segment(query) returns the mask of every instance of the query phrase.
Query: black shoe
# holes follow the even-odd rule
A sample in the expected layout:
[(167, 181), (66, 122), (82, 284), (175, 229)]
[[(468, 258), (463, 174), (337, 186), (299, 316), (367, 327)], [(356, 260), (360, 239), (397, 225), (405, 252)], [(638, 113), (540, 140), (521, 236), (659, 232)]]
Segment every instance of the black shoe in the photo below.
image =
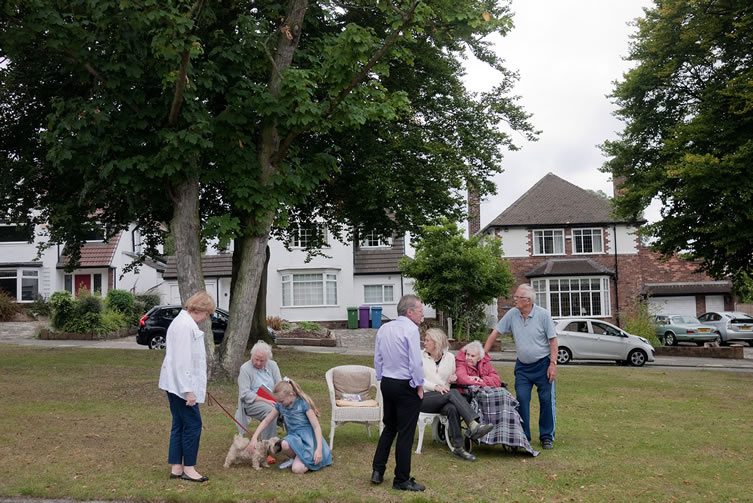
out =
[(192, 478), (185, 474), (180, 475), (180, 479), (193, 482), (200, 482), (198, 483), (209, 481), (208, 477), (204, 476), (202, 476), (198, 478)]
[(382, 473), (377, 470), (372, 471), (371, 482), (373, 484), (380, 484), (384, 481), (383, 473)]
[(554, 445), (553, 446), (553, 441), (549, 439), (545, 439), (541, 441), (542, 448), (546, 450), (550, 450), (553, 449)]
[(178, 474), (170, 473), (170, 479), (178, 479), (182, 478), (183, 474)]
[(412, 476), (409, 480), (399, 483), (393, 481), (393, 489), (399, 490), (408, 491), (420, 492), (425, 490), (425, 486), (415, 481), (415, 480)]
[(460, 447), (458, 448), (454, 448), (452, 451), (454, 455), (468, 461), (475, 461), (477, 457), (464, 449), (464, 448)]
[(468, 436), (473, 440), (477, 440), (482, 437), (489, 433), (490, 431), (494, 429), (494, 424), (480, 424), (473, 428), (468, 431)]

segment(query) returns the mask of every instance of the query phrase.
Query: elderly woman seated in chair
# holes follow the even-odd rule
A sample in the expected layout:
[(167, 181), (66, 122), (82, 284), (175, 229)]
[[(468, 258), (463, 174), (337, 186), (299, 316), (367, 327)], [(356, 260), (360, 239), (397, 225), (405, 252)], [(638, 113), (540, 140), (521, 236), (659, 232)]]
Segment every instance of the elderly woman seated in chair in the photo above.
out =
[[(270, 345), (263, 341), (259, 341), (252, 347), (249, 360), (241, 366), (238, 378), (239, 397), (236, 419), (245, 426), (248, 422), (248, 418), (253, 418), (262, 421), (268, 413), (275, 409), (275, 402), (271, 394), (276, 384), (282, 380), (278, 365), (272, 358), (272, 351)], [(277, 430), (277, 423), (272, 421), (259, 436), (262, 441), (276, 436)], [(239, 433), (244, 433), (239, 426)], [(266, 388), (260, 392), (261, 387)]]
[(420, 411), (427, 413), (440, 413), (448, 417), (448, 433), (453, 447), (452, 452), (460, 458), (471, 461), (476, 460), (475, 456), (464, 449), (460, 418), (464, 420), (469, 429), (469, 436), (473, 439), (477, 439), (483, 436), (492, 429), (493, 425), (482, 425), (476, 420), (478, 415), (456, 389), (451, 389), (450, 385), (456, 381), (455, 368), (455, 358), (449, 351), (448, 341), (442, 329), (433, 328), (426, 331), (424, 339), (423, 363), (425, 391)]
[(456, 374), (457, 378), (456, 382), (458, 386), (500, 387), (504, 386), (496, 370), (491, 363), (491, 359), (489, 354), (485, 354), (483, 347), (479, 341), (472, 341), (466, 345), (459, 351), (455, 357)]

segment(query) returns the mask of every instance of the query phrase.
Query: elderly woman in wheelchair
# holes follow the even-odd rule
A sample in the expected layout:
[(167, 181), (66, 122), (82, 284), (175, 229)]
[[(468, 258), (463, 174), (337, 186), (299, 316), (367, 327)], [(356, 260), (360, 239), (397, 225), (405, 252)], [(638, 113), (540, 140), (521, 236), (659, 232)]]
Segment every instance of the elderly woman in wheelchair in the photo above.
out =
[(480, 438), (493, 429), (493, 424), (481, 424), (477, 421), (478, 415), (471, 407), (467, 400), (455, 389), (449, 387), (456, 381), (455, 364), (455, 356), (449, 352), (447, 337), (441, 329), (433, 328), (426, 331), (424, 339), (423, 363), (424, 377), (424, 395), (421, 409), (422, 413), (440, 413), (448, 418), (448, 432), (453, 454), (465, 460), (474, 461), (476, 457), (465, 449), (460, 420), (462, 418), (468, 428), (467, 435), (474, 440)]

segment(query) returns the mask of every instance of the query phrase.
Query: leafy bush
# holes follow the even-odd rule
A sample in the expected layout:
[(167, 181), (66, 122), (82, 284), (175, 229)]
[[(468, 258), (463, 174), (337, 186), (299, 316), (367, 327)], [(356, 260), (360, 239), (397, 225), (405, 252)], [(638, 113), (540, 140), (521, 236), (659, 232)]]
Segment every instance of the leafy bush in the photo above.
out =
[(142, 293), (137, 295), (136, 293), (135, 298), (137, 302), (142, 304), (141, 312), (146, 312), (151, 309), (151, 308), (161, 304), (161, 299), (159, 294), (147, 293)]
[(94, 331), (99, 334), (111, 333), (130, 327), (129, 318), (124, 314), (115, 310), (107, 309), (102, 314), (100, 318), (100, 324)]
[(52, 309), (51, 305), (45, 298), (41, 296), (37, 296), (33, 303), (28, 306), (27, 310), (30, 315), (34, 317), (44, 316), (47, 317), (51, 315)]
[(108, 292), (106, 298), (106, 304), (110, 309), (129, 316), (135, 311), (135, 296), (130, 292), (123, 290), (113, 289)]
[(97, 312), (85, 312), (87, 313), (77, 314), (68, 319), (62, 329), (64, 332), (81, 333), (89, 333), (93, 332), (98, 333), (99, 329), (101, 326), (101, 314)]
[(18, 311), (18, 306), (15, 301), (9, 294), (4, 291), (0, 291), (0, 321), (10, 321), (13, 317)]
[(282, 330), (284, 327), (284, 323), (285, 323), (283, 319), (279, 317), (267, 317), (266, 323), (267, 322), (268, 327), (276, 331)]
[(622, 322), (622, 328), (628, 333), (646, 338), (654, 347), (658, 347), (662, 345), (656, 335), (656, 326), (651, 316), (646, 302), (637, 301), (631, 306), (622, 312), (620, 317)]
[(100, 296), (91, 294), (87, 289), (80, 289), (76, 304), (76, 314), (83, 315), (89, 313), (96, 313), (98, 314), (102, 312), (103, 308), (102, 300)]
[(319, 332), (323, 330), (323, 327), (317, 323), (308, 321), (301, 321), (296, 323), (299, 328), (306, 331)]
[(62, 329), (74, 313), (76, 306), (76, 302), (70, 293), (66, 291), (59, 291), (52, 294), (49, 301), (52, 312), (52, 326), (58, 329)]

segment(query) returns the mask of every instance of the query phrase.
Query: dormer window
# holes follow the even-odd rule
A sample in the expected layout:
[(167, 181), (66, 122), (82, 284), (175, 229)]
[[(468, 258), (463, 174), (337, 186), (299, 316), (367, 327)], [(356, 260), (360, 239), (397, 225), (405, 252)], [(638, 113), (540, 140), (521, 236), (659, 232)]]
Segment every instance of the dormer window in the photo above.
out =
[(603, 236), (602, 229), (598, 228), (588, 228), (584, 229), (572, 229), (573, 245), (573, 254), (594, 254), (603, 253)]
[(534, 230), (533, 233), (534, 255), (564, 255), (564, 229), (544, 229), (542, 230)]
[(379, 235), (376, 231), (372, 230), (372, 231), (367, 232), (362, 235), (361, 246), (363, 248), (387, 248), (391, 247), (393, 242), (392, 237), (384, 237)]

